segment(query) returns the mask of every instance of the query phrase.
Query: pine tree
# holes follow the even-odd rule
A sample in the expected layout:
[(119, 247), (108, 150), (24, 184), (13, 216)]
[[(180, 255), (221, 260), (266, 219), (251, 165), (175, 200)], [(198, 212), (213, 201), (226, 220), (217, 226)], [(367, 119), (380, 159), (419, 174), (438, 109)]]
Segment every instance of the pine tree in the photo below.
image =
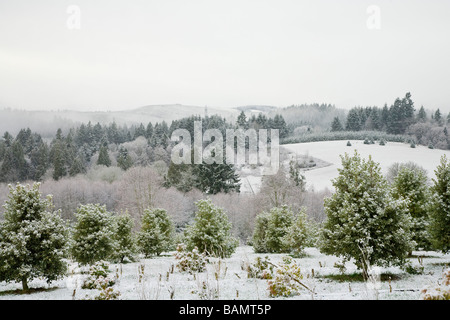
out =
[(412, 234), (412, 238), (416, 243), (416, 249), (431, 250), (431, 244), (429, 238), (428, 229), (429, 219), (427, 210), (428, 208), (428, 200), (430, 196), (427, 184), (427, 177), (423, 170), (402, 165), (400, 168), (392, 184), (392, 194), (395, 199), (402, 199), (407, 200), (407, 207), (409, 215), (411, 216), (412, 224), (411, 230)]
[(63, 138), (61, 129), (58, 129), (56, 137), (52, 143), (52, 146), (50, 152), (50, 157), (52, 161), (54, 171), (53, 172), (53, 179), (58, 180), (62, 177), (64, 177), (67, 173), (66, 149), (66, 147)]
[(256, 253), (289, 253), (291, 248), (285, 238), (288, 234), (294, 220), (294, 216), (291, 210), (285, 205), (284, 206), (272, 208), (269, 213), (262, 213), (262, 217), (257, 218), (252, 240), (254, 247)]
[(326, 199), (324, 207), (327, 218), (321, 233), (321, 252), (343, 257), (345, 261), (354, 258), (356, 266), (362, 270), (364, 278), (367, 279), (369, 269), (374, 265), (404, 265), (407, 256), (414, 246), (409, 230), (411, 225), (405, 202), (401, 200), (394, 200), (390, 194), (387, 182), (382, 175), (379, 165), (370, 158), (366, 161), (355, 151), (353, 158), (347, 154), (341, 156), (343, 169), (339, 169), (339, 176), (332, 181), (336, 191), (331, 197)]
[(76, 157), (75, 157), (69, 170), (69, 175), (72, 176), (72, 177), (77, 175), (80, 174), (86, 173), (86, 168), (83, 160), (82, 157), (78, 156)]
[(226, 163), (220, 164), (213, 163), (209, 164), (204, 163), (199, 165), (195, 165), (193, 169), (193, 174), (195, 177), (195, 187), (201, 191), (208, 194), (216, 194), (222, 192), (226, 193), (233, 192), (240, 192), (240, 179), (238, 175), (235, 171), (235, 167), (231, 164)]
[(88, 204), (79, 206), (75, 215), (77, 220), (73, 232), (72, 238), (73, 243), (71, 249), (71, 253), (75, 260), (82, 264), (92, 264), (98, 261), (104, 260), (108, 260), (113, 252), (114, 248), (113, 235), (113, 219), (111, 214), (107, 211), (106, 206), (102, 206), (98, 204)]
[(174, 228), (173, 223), (165, 210), (157, 208), (155, 209), (145, 209), (142, 217), (141, 226), (141, 230), (137, 236), (137, 243), (142, 253), (147, 257), (154, 255), (159, 255), (163, 252), (169, 250), (173, 242)]
[(195, 214), (194, 223), (188, 226), (186, 230), (186, 241), (187, 249), (192, 251), (196, 246), (201, 253), (205, 252), (209, 255), (221, 257), (221, 258), (230, 257), (235, 250), (238, 244), (238, 240), (231, 235), (230, 231), (232, 226), (226, 214), (222, 208), (216, 206), (209, 200), (200, 200), (195, 203), (198, 209)]
[(420, 122), (426, 122), (427, 118), (427, 116), (425, 110), (423, 106), (420, 107), (422, 108), (420, 108), (417, 116), (417, 120)]
[(102, 145), (100, 148), (99, 152), (99, 156), (96, 164), (99, 165), (103, 165), (107, 167), (111, 166), (111, 160), (108, 153), (108, 149), (107, 146)]
[(114, 217), (114, 232), (113, 239), (115, 242), (115, 247), (113, 257), (117, 259), (120, 263), (124, 262), (125, 258), (133, 259), (133, 257), (136, 251), (135, 239), (132, 231), (134, 226), (134, 222), (130, 215), (126, 212), (125, 214), (121, 214)]
[(332, 132), (336, 132), (343, 131), (344, 129), (338, 117), (335, 117), (333, 120), (332, 124), (331, 129)]
[(434, 120), (438, 125), (442, 125), (443, 123), (442, 115), (440, 111), (440, 109), (437, 109), (434, 115)]
[(125, 171), (132, 167), (133, 163), (133, 161), (130, 155), (129, 154), (127, 149), (121, 146), (119, 149), (119, 152), (117, 160), (117, 164), (121, 169)]
[(450, 252), (450, 163), (445, 155), (441, 157), (440, 164), (435, 171), (436, 178), (432, 180), (434, 183), (431, 188), (432, 194), (433, 194), (430, 207), (430, 222), (429, 231), (431, 235), (431, 241), (435, 249), (445, 253)]
[(347, 116), (346, 128), (344, 128), (348, 131), (360, 131), (361, 129), (361, 121), (360, 114), (356, 108), (350, 110)]
[(0, 281), (11, 281), (22, 282), (23, 291), (28, 290), (28, 282), (39, 277), (46, 278), (48, 283), (64, 275), (67, 267), (63, 259), (66, 255), (68, 230), (66, 224), (62, 219), (59, 211), (53, 212), (49, 211), (52, 206), (51, 197), (42, 199), (39, 189), (40, 183), (35, 183), (31, 187), (18, 184), (14, 187), (9, 186), (9, 197), (4, 206), (4, 220), (0, 222)]
[(236, 124), (237, 127), (243, 129), (248, 129), (249, 125), (244, 111), (241, 111), (241, 112), (237, 119)]

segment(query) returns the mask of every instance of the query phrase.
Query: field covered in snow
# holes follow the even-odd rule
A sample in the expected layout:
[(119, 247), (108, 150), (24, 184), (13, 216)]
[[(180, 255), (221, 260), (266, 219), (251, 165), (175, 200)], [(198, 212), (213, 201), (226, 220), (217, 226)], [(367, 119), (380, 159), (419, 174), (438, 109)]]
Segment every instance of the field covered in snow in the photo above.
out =
[[(434, 178), (434, 171), (439, 164), (441, 156), (445, 154), (450, 158), (450, 151), (446, 150), (432, 149), (422, 146), (416, 146), (416, 148), (411, 148), (409, 144), (388, 142), (384, 147), (377, 144), (364, 145), (363, 141), (351, 141), (352, 146), (347, 146), (347, 140), (345, 141), (331, 141), (291, 144), (281, 146), (288, 154), (314, 158), (318, 165), (303, 172), (306, 179), (306, 187), (309, 188), (313, 187), (317, 192), (326, 188), (333, 191), (333, 188), (331, 180), (337, 177), (339, 168), (341, 164), (340, 155), (347, 153), (352, 155), (356, 149), (362, 157), (366, 159), (371, 155), (373, 160), (379, 163), (383, 174), (386, 174), (389, 167), (395, 163), (402, 163), (413, 162), (423, 167), (427, 172), (429, 179)], [(259, 190), (261, 182), (261, 176), (258, 171), (252, 172), (243, 172), (242, 179), (242, 191), (247, 192), (254, 192)], [(284, 166), (288, 169), (288, 161), (285, 161)]]
[[(340, 260), (336, 257), (323, 255), (315, 248), (307, 248), (305, 257), (293, 259), (302, 270), (303, 282), (312, 292), (305, 289), (300, 290), (299, 294), (288, 298), (270, 298), (267, 280), (248, 278), (246, 268), (248, 264), (254, 263), (256, 257), (267, 257), (275, 264), (280, 262), (285, 255), (279, 254), (255, 254), (252, 247), (242, 246), (228, 259), (210, 259), (206, 271), (195, 274), (183, 273), (177, 270), (173, 251), (161, 256), (130, 263), (110, 265), (111, 277), (119, 277), (113, 288), (120, 292), (120, 300), (196, 300), (207, 299), (230, 300), (268, 300), (279, 299), (316, 300), (365, 300), (369, 299), (392, 300), (414, 300), (421, 299), (421, 289), (426, 288), (435, 288), (441, 280), (443, 270), (450, 265), (450, 256), (432, 252), (414, 252), (410, 263), (415, 267), (423, 267), (423, 274), (411, 275), (396, 267), (374, 269), (374, 282), (364, 282), (353, 263), (349, 262), (345, 265), (346, 269), (343, 273), (334, 264)], [(44, 280), (37, 279), (30, 283), (30, 288), (42, 288), (28, 294), (20, 293), (21, 284), (0, 282), (0, 299), (66, 300), (75, 299), (84, 299), (98, 295), (99, 291), (95, 290), (81, 289), (81, 285), (86, 276), (75, 264), (71, 264), (69, 276), (48, 285)]]
[(340, 155), (347, 153), (352, 155), (356, 149), (362, 157), (367, 159), (371, 155), (373, 160), (379, 163), (383, 173), (386, 174), (389, 167), (396, 162), (400, 163), (413, 162), (421, 166), (426, 170), (430, 179), (434, 177), (434, 171), (439, 164), (441, 156), (445, 154), (450, 158), (450, 151), (446, 150), (430, 149), (424, 146), (416, 146), (416, 148), (411, 148), (409, 144), (388, 142), (384, 147), (377, 144), (364, 144), (363, 141), (351, 141), (352, 146), (347, 146), (347, 141), (327, 141), (323, 142), (304, 143), (285, 145), (282, 146), (290, 152), (301, 155), (308, 154), (308, 155), (329, 162), (329, 166), (322, 167), (304, 172), (307, 184), (307, 188), (313, 186), (315, 190), (320, 190), (325, 188), (332, 189), (331, 180), (337, 177), (339, 168), (341, 163)]

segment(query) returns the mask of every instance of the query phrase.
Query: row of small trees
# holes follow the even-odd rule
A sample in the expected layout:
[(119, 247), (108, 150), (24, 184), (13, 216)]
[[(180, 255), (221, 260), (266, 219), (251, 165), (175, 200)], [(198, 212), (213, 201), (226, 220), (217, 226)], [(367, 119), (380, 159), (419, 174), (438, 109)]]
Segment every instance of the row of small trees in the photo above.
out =
[(103, 260), (122, 262), (126, 259), (133, 260), (139, 253), (147, 257), (171, 250), (178, 244), (175, 239), (186, 244), (187, 251), (196, 248), (213, 256), (228, 257), (233, 253), (239, 242), (230, 235), (231, 224), (223, 210), (213, 205), (210, 200), (199, 200), (196, 204), (198, 208), (193, 223), (187, 227), (183, 235), (176, 236), (173, 222), (164, 209), (152, 208), (145, 209), (141, 219), (141, 229), (134, 233), (134, 221), (128, 213), (117, 215), (107, 211), (106, 206), (95, 204), (80, 205), (75, 213), (76, 221), (72, 226), (62, 218), (60, 211), (53, 211), (52, 196), (43, 198), (39, 190), (39, 182), (29, 186), (18, 184), (14, 187), (10, 185), (10, 193), (5, 205), (4, 220), (0, 222), (0, 281), (8, 281), (22, 282), (23, 290), (28, 290), (28, 282), (35, 278), (42, 277), (50, 282), (64, 276), (67, 270), (67, 258), (71, 258), (83, 265), (93, 264)]

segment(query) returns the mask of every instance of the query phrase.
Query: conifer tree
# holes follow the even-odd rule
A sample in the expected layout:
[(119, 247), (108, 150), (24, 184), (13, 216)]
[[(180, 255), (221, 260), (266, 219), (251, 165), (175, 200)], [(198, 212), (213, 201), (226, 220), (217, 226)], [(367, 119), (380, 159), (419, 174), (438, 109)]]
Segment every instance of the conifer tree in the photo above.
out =
[(216, 194), (220, 192), (228, 193), (231, 192), (240, 192), (240, 177), (236, 174), (234, 165), (226, 163), (219, 164), (215, 163), (209, 164), (205, 163), (194, 166), (193, 171), (195, 178), (194, 186), (204, 193), (211, 194)]
[(123, 263), (125, 258), (133, 259), (133, 257), (136, 251), (135, 239), (133, 233), (134, 224), (133, 220), (129, 214), (126, 211), (125, 214), (121, 214), (114, 217), (114, 233), (113, 238), (115, 242), (115, 247), (113, 255), (120, 263)]
[(222, 208), (216, 206), (209, 200), (200, 200), (195, 203), (198, 209), (195, 214), (194, 223), (188, 226), (186, 230), (186, 244), (188, 250), (193, 250), (196, 246), (201, 253), (205, 252), (206, 254), (223, 258), (226, 257), (230, 257), (238, 245), (238, 240), (231, 235), (230, 231), (232, 226), (226, 214)]
[(108, 149), (107, 146), (102, 145), (100, 148), (99, 152), (99, 156), (97, 161), (97, 165), (103, 165), (107, 167), (111, 166), (111, 160), (108, 153)]
[(367, 279), (369, 269), (374, 265), (404, 265), (407, 256), (414, 246), (410, 233), (410, 221), (405, 201), (401, 200), (395, 200), (390, 194), (387, 182), (381, 173), (380, 166), (369, 157), (367, 161), (361, 158), (356, 150), (354, 156), (341, 156), (342, 162), (342, 167), (339, 171), (339, 176), (332, 181), (336, 191), (331, 197), (326, 199), (324, 207), (327, 218), (321, 233), (321, 252), (343, 257), (344, 260), (354, 259), (357, 266), (362, 269), (364, 278)]
[(153, 209), (145, 209), (142, 217), (141, 226), (141, 230), (137, 236), (137, 243), (142, 253), (147, 257), (154, 255), (159, 255), (163, 252), (169, 250), (172, 244), (174, 232), (173, 222), (168, 215), (166, 210), (158, 208)]
[(42, 277), (50, 282), (64, 276), (67, 266), (63, 259), (66, 255), (68, 231), (66, 224), (62, 219), (59, 211), (51, 211), (52, 205), (51, 196), (43, 199), (39, 190), (40, 183), (36, 183), (31, 186), (25, 186), (18, 184), (14, 187), (9, 185), (9, 197), (4, 206), (4, 220), (0, 222), (0, 281), (9, 281), (22, 282), (23, 290), (28, 290), (28, 283), (35, 278)]
[(126, 148), (122, 147), (120, 147), (119, 150), (119, 152), (117, 160), (117, 165), (122, 169), (125, 171), (132, 167), (133, 163), (133, 161)]
[(98, 204), (89, 204), (85, 205), (80, 205), (75, 214), (77, 220), (73, 231), (71, 253), (75, 260), (82, 264), (92, 264), (101, 260), (108, 260), (113, 252), (114, 247), (113, 234), (113, 219), (111, 214), (107, 211), (106, 206), (102, 206)]
[(416, 249), (431, 250), (431, 244), (429, 238), (428, 229), (429, 219), (427, 210), (428, 208), (428, 200), (430, 196), (427, 184), (427, 177), (422, 169), (402, 165), (400, 168), (392, 184), (392, 194), (395, 199), (403, 199), (407, 200), (407, 206), (408, 212), (411, 217), (412, 224), (411, 228), (412, 238), (416, 243)]
[(344, 129), (338, 117), (335, 117), (333, 120), (331, 128), (331, 131), (334, 132), (343, 131)]
[(290, 250), (290, 246), (285, 240), (285, 238), (288, 234), (294, 220), (294, 216), (291, 210), (285, 205), (273, 208), (267, 213), (263, 213), (261, 217), (257, 219), (252, 240), (254, 246), (255, 252), (262, 253), (288, 253)]
[(450, 252), (450, 163), (445, 155), (441, 157), (440, 164), (435, 171), (436, 178), (432, 180), (434, 183), (431, 189), (433, 195), (430, 210), (430, 224), (429, 229), (431, 236), (431, 240), (434, 248), (445, 253)]
[(422, 108), (420, 108), (417, 116), (417, 120), (420, 122), (425, 122), (427, 118), (427, 116), (425, 110), (423, 106), (420, 107)]

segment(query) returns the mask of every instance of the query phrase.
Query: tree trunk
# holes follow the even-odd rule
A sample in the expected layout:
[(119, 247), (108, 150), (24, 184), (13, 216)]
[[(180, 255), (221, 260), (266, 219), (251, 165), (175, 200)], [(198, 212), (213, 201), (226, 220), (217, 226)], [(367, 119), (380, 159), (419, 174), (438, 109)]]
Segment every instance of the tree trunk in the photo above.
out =
[(23, 278), (22, 279), (22, 283), (23, 291), (28, 291), (29, 289), (27, 281), (27, 278), (25, 277)]

